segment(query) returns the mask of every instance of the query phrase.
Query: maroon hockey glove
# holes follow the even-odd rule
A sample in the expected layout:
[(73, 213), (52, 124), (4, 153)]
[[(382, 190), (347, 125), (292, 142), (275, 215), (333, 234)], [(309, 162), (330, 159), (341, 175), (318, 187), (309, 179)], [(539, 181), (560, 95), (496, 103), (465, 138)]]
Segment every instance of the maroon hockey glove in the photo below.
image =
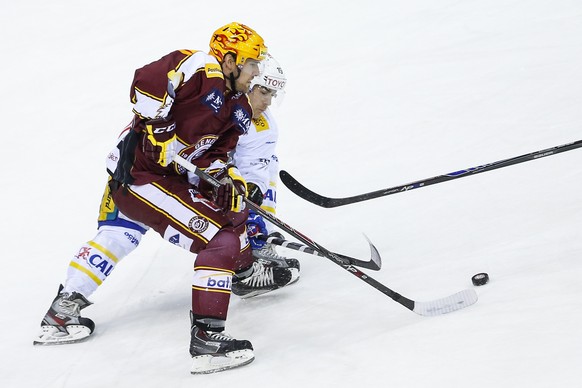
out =
[(216, 174), (215, 178), (221, 182), (221, 186), (213, 190), (213, 200), (217, 206), (226, 211), (241, 212), (244, 208), (244, 203), (243, 198), (246, 194), (247, 188), (246, 182), (236, 167), (227, 165)]
[(168, 166), (172, 161), (177, 151), (177, 146), (175, 130), (175, 123), (171, 118), (165, 119), (160, 118), (160, 119), (151, 120), (145, 123), (145, 133), (143, 137), (143, 151), (146, 156), (154, 161), (164, 167)]

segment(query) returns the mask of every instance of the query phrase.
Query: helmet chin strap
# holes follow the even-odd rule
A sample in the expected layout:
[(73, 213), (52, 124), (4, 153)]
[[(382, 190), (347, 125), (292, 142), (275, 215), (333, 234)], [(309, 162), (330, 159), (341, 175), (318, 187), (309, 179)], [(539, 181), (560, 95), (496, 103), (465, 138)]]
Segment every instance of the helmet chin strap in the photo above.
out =
[(240, 68), (239, 70), (237, 65), (237, 75), (235, 76), (233, 71), (229, 76), (229, 81), (231, 85), (231, 88), (233, 92), (237, 93), (238, 91), (236, 88), (236, 80), (240, 77), (241, 73)]
[[(228, 77), (230, 83), (231, 89), (235, 94), (239, 91), (236, 88), (236, 80), (240, 77), (241, 73), (241, 69), (235, 64), (235, 66), (237, 73), (235, 77), (234, 72), (231, 72), (231, 73)], [(232, 55), (234, 60), (236, 64), (236, 55), (232, 53), (228, 53)]]

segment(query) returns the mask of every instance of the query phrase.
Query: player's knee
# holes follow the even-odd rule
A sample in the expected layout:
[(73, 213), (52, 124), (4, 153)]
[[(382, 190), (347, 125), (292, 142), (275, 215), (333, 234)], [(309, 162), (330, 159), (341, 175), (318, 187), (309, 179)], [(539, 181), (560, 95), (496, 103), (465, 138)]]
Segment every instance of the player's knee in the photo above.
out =
[(239, 237), (232, 228), (227, 228), (225, 229), (221, 229), (211, 240), (204, 249), (200, 251), (196, 260), (196, 267), (206, 266), (228, 270), (233, 270), (235, 261), (240, 254), (240, 241)]
[(98, 233), (92, 241), (110, 251), (119, 261), (133, 251), (139, 244), (143, 235), (138, 231), (126, 228), (110, 226), (104, 226), (98, 229)]

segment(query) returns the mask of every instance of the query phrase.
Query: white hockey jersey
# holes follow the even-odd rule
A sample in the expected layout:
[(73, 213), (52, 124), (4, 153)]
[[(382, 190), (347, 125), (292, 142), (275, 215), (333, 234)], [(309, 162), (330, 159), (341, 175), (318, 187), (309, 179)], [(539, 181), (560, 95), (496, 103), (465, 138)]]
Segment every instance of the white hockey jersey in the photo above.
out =
[(279, 167), (276, 152), (276, 147), (278, 139), (278, 126), (269, 108), (268, 109), (257, 119), (253, 119), (251, 127), (246, 134), (240, 136), (236, 147), (231, 156), (235, 164), (247, 182), (251, 182), (257, 185), (264, 194), (264, 200), (261, 207), (267, 211), (275, 214), (276, 202), (276, 185), (278, 178)]

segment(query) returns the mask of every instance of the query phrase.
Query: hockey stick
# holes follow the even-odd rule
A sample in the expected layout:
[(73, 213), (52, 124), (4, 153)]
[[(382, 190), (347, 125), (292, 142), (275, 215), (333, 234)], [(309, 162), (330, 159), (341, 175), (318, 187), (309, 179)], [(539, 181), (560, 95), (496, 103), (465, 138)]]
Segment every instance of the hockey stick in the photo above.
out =
[[(258, 214), (311, 248), (319, 252), (325, 257), (360, 279), (378, 290), (406, 308), (422, 316), (432, 316), (444, 314), (464, 308), (473, 304), (477, 301), (477, 293), (472, 289), (467, 289), (444, 298), (423, 302), (418, 302), (405, 297), (387, 287), (364, 273), (344, 259), (336, 254), (329, 251), (271, 214), (266, 212), (247, 198), (243, 198), (246, 205)], [(220, 187), (220, 182), (177, 154), (173, 160), (178, 164), (215, 187)]]
[(582, 147), (582, 140), (546, 149), (491, 163), (425, 179), (398, 186), (388, 188), (361, 194), (349, 197), (337, 198), (328, 197), (320, 195), (305, 187), (286, 171), (282, 170), (280, 172), (281, 181), (294, 193), (300, 197), (310, 202), (322, 207), (329, 208), (346, 205), (411, 190), (455, 179), (501, 168), (552, 155)]
[[(286, 248), (318, 256), (325, 257), (324, 255), (314, 249), (304, 245), (286, 240), (281, 238), (265, 236), (258, 236), (263, 241)], [(372, 257), (370, 261), (364, 261), (336, 253), (336, 255), (346, 260), (355, 266), (372, 270), (377, 271), (381, 269), (381, 258), (376, 248), (368, 239), (372, 253)]]

